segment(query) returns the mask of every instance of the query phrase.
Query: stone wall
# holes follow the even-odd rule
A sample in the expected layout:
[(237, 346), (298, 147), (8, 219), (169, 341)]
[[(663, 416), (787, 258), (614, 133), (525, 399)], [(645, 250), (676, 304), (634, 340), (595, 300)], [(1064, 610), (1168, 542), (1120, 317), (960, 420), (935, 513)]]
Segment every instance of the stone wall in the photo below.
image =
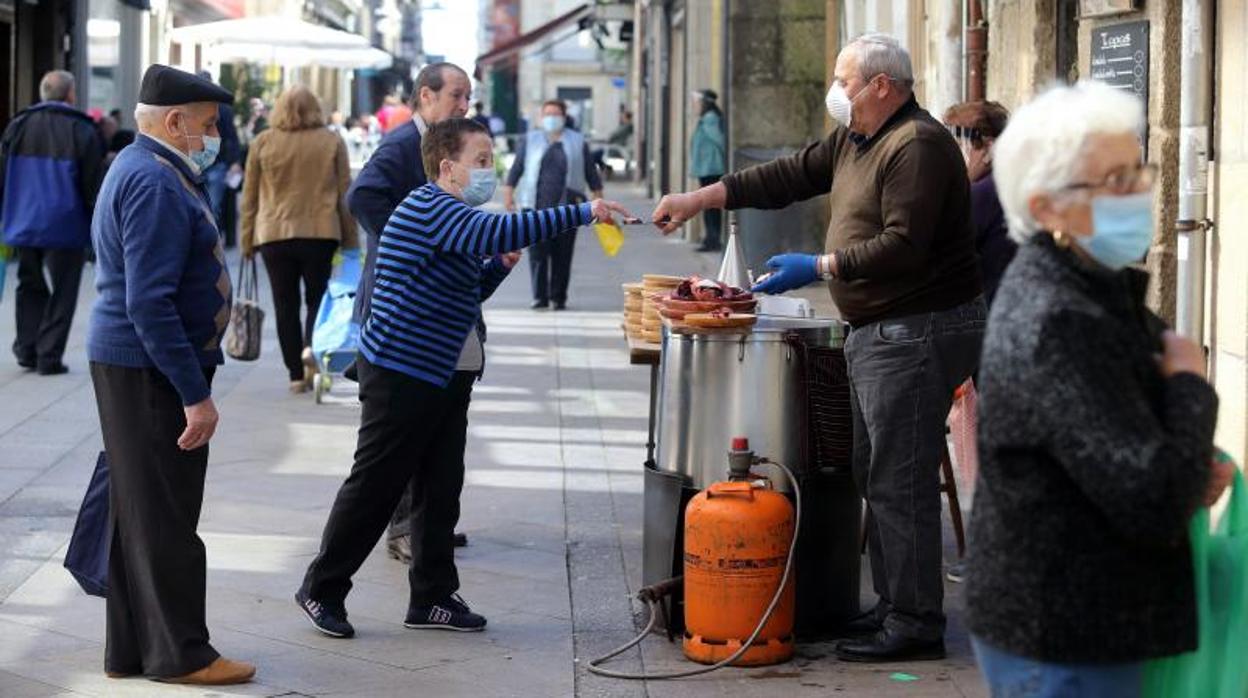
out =
[(1090, 75), (1090, 43), (1093, 30), (1104, 26), (1142, 19), (1149, 20), (1149, 54), (1148, 160), (1160, 166), (1154, 209), (1158, 232), (1148, 255), (1148, 268), (1153, 277), (1148, 296), (1149, 306), (1170, 322), (1174, 322), (1177, 285), (1177, 237), (1174, 227), (1178, 211), (1178, 170), (1181, 79), (1180, 81), (1181, 3), (1170, 0), (1146, 0), (1144, 10), (1112, 17), (1083, 19), (1079, 27), (1079, 69), (1082, 76)]
[[(825, 136), (828, 130), (824, 98), (827, 86), (826, 0), (786, 0), (770, 1), (733, 0), (730, 5), (729, 47), (732, 63), (730, 100), (724, 106), (729, 115), (730, 170), (754, 164), (739, 153), (753, 151), (756, 156), (772, 149), (794, 150)], [(760, 275), (764, 270), (762, 262), (773, 253), (784, 251), (823, 251), (828, 215), (825, 196), (791, 206), (779, 214), (744, 210), (737, 215), (748, 264)]]
[(1248, 236), (1241, 234), (1248, 220), (1248, 198), (1242, 194), (1248, 190), (1248, 86), (1243, 78), (1248, 68), (1248, 46), (1241, 40), (1248, 32), (1248, 0), (1220, 0), (1217, 8), (1215, 88), (1217, 109), (1212, 144), (1216, 159), (1210, 169), (1211, 206), (1209, 210), (1217, 228), (1210, 234), (1210, 265), (1207, 276), (1210, 293), (1207, 309), (1208, 327), (1207, 337), (1211, 352), (1211, 376), (1220, 398), (1217, 443), (1233, 455), (1241, 465), (1248, 462), (1248, 276), (1243, 272), (1248, 266)]
[(825, 0), (781, 0), (777, 2), (755, 2), (736, 0), (731, 3), (730, 37), (733, 65), (731, 115), (731, 138), (734, 148), (799, 146), (824, 135), (825, 55)]
[(991, 0), (984, 3), (988, 24), (989, 48), (986, 93), (989, 99), (998, 101), (1012, 111), (1024, 103), (1056, 78), (1056, 0)]

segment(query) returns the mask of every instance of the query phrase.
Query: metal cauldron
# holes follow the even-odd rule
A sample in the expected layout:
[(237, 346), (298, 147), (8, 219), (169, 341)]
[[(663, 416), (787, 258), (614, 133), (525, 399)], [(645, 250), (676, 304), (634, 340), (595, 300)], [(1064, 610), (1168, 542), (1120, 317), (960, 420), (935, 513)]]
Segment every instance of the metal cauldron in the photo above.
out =
[[(733, 436), (748, 436), (753, 451), (789, 466), (796, 474), (805, 471), (807, 407), (802, 371), (802, 347), (842, 348), (845, 335), (844, 326), (837, 320), (763, 317), (751, 330), (738, 334), (680, 334), (664, 329), (661, 367), (656, 464), (659, 471), (681, 475), (689, 486), (700, 489), (724, 478), (727, 451)], [(765, 472), (781, 490), (789, 487), (783, 475)]]

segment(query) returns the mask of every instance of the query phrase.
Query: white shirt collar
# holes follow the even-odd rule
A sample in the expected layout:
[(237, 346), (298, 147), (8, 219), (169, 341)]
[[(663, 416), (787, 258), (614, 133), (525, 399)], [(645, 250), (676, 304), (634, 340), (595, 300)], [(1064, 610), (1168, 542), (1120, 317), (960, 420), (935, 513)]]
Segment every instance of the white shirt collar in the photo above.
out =
[(418, 112), (413, 112), (413, 116), (412, 119), (418, 130), (419, 134), (423, 137), (428, 129), (428, 125)]
[(198, 166), (187, 154), (160, 138), (150, 134), (146, 134), (156, 142), (180, 158), (190, 169), (194, 173), (198, 175), (200, 171)]

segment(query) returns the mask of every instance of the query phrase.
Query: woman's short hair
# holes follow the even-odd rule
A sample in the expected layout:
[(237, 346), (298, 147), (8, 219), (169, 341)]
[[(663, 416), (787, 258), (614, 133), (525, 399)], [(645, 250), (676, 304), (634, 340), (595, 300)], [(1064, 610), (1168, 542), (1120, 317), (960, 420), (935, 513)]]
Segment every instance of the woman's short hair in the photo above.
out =
[(947, 126), (960, 128), (975, 148), (983, 148), (985, 138), (997, 139), (1006, 127), (1009, 120), (1009, 112), (1000, 104), (993, 101), (977, 100), (956, 104), (947, 109), (942, 120)]
[(427, 178), (431, 181), (437, 180), (440, 163), (444, 160), (457, 160), (463, 151), (465, 137), (472, 133), (490, 134), (487, 128), (473, 119), (463, 118), (450, 118), (431, 125), (422, 138), (421, 147), (421, 154)]
[(1072, 86), (1052, 87), (1016, 111), (994, 146), (994, 176), (999, 197), (1008, 221), (1011, 236), (1021, 242), (1042, 228), (1030, 212), (1029, 199), (1036, 194), (1056, 192), (1072, 182), (1084, 156), (1083, 146), (1089, 136), (1095, 134), (1138, 134), (1144, 122), (1143, 104), (1138, 98), (1099, 81), (1082, 80)]
[(307, 87), (295, 86), (282, 93), (277, 99), (270, 118), (270, 125), (278, 130), (293, 131), (324, 127), (326, 124), (323, 111), (319, 100)]

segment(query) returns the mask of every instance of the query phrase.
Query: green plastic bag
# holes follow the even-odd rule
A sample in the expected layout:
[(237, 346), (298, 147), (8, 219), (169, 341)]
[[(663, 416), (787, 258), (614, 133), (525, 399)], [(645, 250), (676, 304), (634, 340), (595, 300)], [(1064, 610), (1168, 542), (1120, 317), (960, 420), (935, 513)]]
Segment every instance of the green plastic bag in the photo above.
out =
[(1242, 474), (1236, 469), (1229, 505), (1211, 534), (1208, 508), (1201, 508), (1192, 519), (1189, 532), (1194, 562), (1199, 627), (1197, 651), (1151, 661), (1145, 664), (1144, 696), (1151, 698), (1243, 698), (1248, 695), (1248, 496)]

